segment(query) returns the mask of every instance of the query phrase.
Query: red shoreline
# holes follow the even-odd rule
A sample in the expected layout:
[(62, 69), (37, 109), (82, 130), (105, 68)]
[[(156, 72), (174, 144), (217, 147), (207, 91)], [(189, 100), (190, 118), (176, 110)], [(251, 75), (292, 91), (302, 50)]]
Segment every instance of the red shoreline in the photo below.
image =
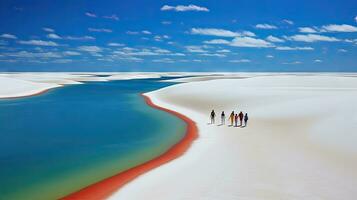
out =
[(60, 199), (67, 200), (77, 200), (81, 199), (92, 200), (104, 199), (109, 197), (125, 185), (139, 176), (149, 171), (162, 165), (179, 157), (185, 153), (192, 143), (198, 136), (198, 130), (196, 124), (192, 120), (185, 116), (175, 111), (164, 108), (154, 104), (149, 97), (142, 94), (147, 104), (152, 107), (161, 110), (165, 111), (174, 115), (185, 121), (187, 125), (186, 129), (186, 133), (182, 140), (177, 143), (164, 153), (161, 155), (147, 162), (137, 166), (93, 184), (86, 187), (80, 190)]
[(52, 88), (45, 89), (35, 93), (27, 95), (16, 96), (10, 97), (0, 97), (0, 99), (5, 99), (3, 100), (10, 99), (8, 100), (12, 99), (15, 99), (27, 97), (37, 96), (48, 92), (48, 91), (53, 89), (58, 87), (54, 87)]

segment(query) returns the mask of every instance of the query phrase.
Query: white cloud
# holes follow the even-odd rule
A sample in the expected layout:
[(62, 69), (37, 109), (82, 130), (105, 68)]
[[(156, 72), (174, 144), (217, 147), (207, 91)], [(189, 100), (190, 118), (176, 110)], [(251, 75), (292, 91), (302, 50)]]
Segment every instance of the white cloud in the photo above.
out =
[(181, 53), (170, 53), (172, 54), (168, 54), (166, 55), (175, 56), (187, 56), (185, 54)]
[(119, 17), (116, 16), (118, 15), (112, 14), (114, 15), (107, 16), (103, 16), (103, 18), (107, 19), (116, 20), (114, 21), (119, 21)]
[(154, 35), (154, 40), (160, 42), (164, 40), (162, 39), (169, 39), (170, 37), (166, 35), (161, 35), (163, 36), (157, 35), (155, 37)]
[(295, 61), (293, 62), (284, 62), (281, 64), (286, 65), (297, 65), (303, 63), (299, 61)]
[(43, 27), (45, 28), (41, 28), (46, 32), (52, 32), (50, 33), (55, 32), (54, 29), (46, 27)]
[(40, 46), (58, 46), (58, 44), (54, 42), (50, 41), (36, 40), (31, 40), (27, 41), (18, 41), (19, 44), (31, 45)]
[(54, 63), (69, 63), (73, 61), (74, 60), (68, 59), (58, 59), (51, 61)]
[(64, 51), (63, 54), (69, 56), (74, 56), (81, 55), (81, 53), (74, 51)]
[(94, 40), (97, 39), (91, 36), (65, 36), (64, 39), (71, 40)]
[(235, 63), (248, 63), (252, 61), (248, 59), (240, 59), (238, 60), (231, 60), (228, 62)]
[(47, 35), (47, 38), (54, 39), (58, 39), (73, 40), (95, 40), (95, 38), (91, 36), (60, 36), (54, 33), (51, 33)]
[(203, 42), (206, 44), (224, 44), (232, 46), (241, 47), (246, 47), (261, 48), (274, 47), (274, 44), (271, 43), (262, 39), (259, 39), (251, 37), (236, 37), (231, 41), (221, 39), (217, 39), (206, 41)]
[(222, 39), (212, 39), (214, 40), (204, 41), (204, 43), (209, 44), (229, 44), (230, 42), (230, 41)]
[(103, 49), (97, 46), (80, 46), (79, 45), (78, 50), (87, 52), (96, 53), (103, 51), (101, 50)]
[(122, 50), (127, 51), (136, 51), (137, 49), (136, 48), (128, 47), (123, 47)]
[(164, 25), (169, 25), (173, 23), (170, 21), (162, 21), (161, 23)]
[(293, 25), (294, 23), (294, 22), (290, 20), (284, 19), (283, 22), (288, 23), (286, 24)]
[(321, 35), (313, 34), (308, 34), (306, 35), (296, 35), (288, 37), (286, 37), (290, 40), (304, 42), (316, 42), (320, 41), (331, 42), (341, 41), (340, 40), (334, 37), (325, 36)]
[(124, 44), (120, 43), (109, 43), (106, 45), (115, 47), (126, 46)]
[(127, 31), (126, 34), (132, 35), (136, 35), (140, 33), (136, 31)]
[(354, 19), (357, 24), (357, 17), (356, 15)]
[(345, 39), (344, 41), (346, 42), (353, 43), (357, 44), (357, 39)]
[(255, 27), (258, 29), (277, 29), (277, 27), (273, 25), (267, 24), (257, 24)]
[(274, 58), (274, 56), (272, 55), (266, 55), (266, 58)]
[(226, 57), (226, 55), (217, 53), (203, 53), (199, 55), (203, 56), (216, 57)]
[(51, 33), (47, 35), (47, 38), (54, 39), (61, 39), (63, 38), (58, 35), (54, 33)]
[(339, 25), (337, 24), (328, 24), (330, 25), (325, 25), (321, 27), (299, 27), (299, 32), (305, 33), (309, 33), (326, 32), (357, 32), (357, 27), (355, 26), (344, 24)]
[(299, 32), (306, 33), (315, 33), (318, 31), (314, 29), (315, 28), (307, 27), (299, 27)]
[(155, 47), (151, 48), (154, 50), (152, 51), (156, 51), (154, 52), (165, 54), (170, 53), (172, 52), (166, 49), (163, 49)]
[(17, 39), (17, 37), (16, 36), (12, 34), (5, 33), (1, 35), (0, 36), (0, 37), (8, 39)]
[(242, 47), (246, 47), (263, 48), (271, 47), (275, 46), (271, 43), (267, 41), (260, 39), (258, 39), (250, 37), (237, 37), (233, 39), (230, 44), (231, 46)]
[(151, 31), (143, 30), (142, 33), (145, 34), (149, 35), (153, 33), (149, 32)]
[(173, 60), (169, 58), (162, 58), (160, 59), (155, 59), (151, 61), (155, 62), (170, 63), (174, 63), (174, 60)]
[(255, 37), (256, 36), (255, 33), (248, 31), (244, 31), (243, 30), (242, 35), (251, 37)]
[(134, 62), (141, 62), (145, 59), (134, 57), (126, 57), (124, 58), (120, 58), (123, 60)]
[(104, 32), (109, 33), (114, 32), (110, 29), (100, 28), (89, 28), (87, 29), (91, 32)]
[(161, 11), (174, 11), (179, 12), (192, 11), (196, 11), (209, 12), (209, 9), (205, 7), (196, 6), (196, 5), (191, 4), (187, 6), (183, 5), (179, 5), (175, 6), (163, 5), (165, 6), (161, 7)]
[(209, 52), (203, 48), (206, 48), (203, 46), (199, 46), (189, 45), (191, 46), (187, 46), (185, 47), (188, 52), (197, 53), (204, 53)]
[(222, 50), (218, 50), (215, 52), (220, 53), (230, 53), (231, 51), (227, 49), (220, 49)]
[(6, 53), (5, 55), (10, 57), (27, 58), (60, 58), (63, 56), (58, 53), (54, 52), (45, 52), (37, 53), (25, 51), (19, 51), (21, 52), (16, 52)]
[(255, 34), (249, 31), (238, 32), (234, 32), (229, 30), (222, 29), (208, 28), (192, 28), (190, 32), (191, 34), (204, 35), (216, 36), (223, 37), (230, 37), (247, 36), (255, 36)]
[(339, 25), (335, 24), (332, 24), (323, 26), (322, 25), (321, 32), (357, 32), (357, 27), (345, 24)]
[(338, 52), (343, 52), (341, 53), (349, 52), (345, 49), (338, 49)]
[(294, 65), (303, 63), (299, 61), (295, 61), (293, 62), (287, 62), (281, 63), (287, 65)]
[(277, 42), (278, 43), (285, 42), (283, 39), (270, 35), (265, 39), (271, 42)]
[(112, 52), (117, 55), (124, 56), (158, 56), (162, 55), (169, 56), (185, 56), (185, 54), (181, 53), (172, 53), (172, 52), (168, 50), (155, 47), (139, 49), (131, 48), (129, 47), (125, 47), (120, 50), (119, 50)]
[(89, 17), (96, 18), (97, 17), (96, 14), (88, 12), (86, 12), (85, 15)]
[(103, 57), (103, 55), (99, 53), (95, 52), (88, 52), (92, 55), (90, 56), (99, 57)]
[(160, 53), (154, 52), (153, 52), (150, 50), (148, 50), (144, 49), (144, 50), (137, 52), (125, 52), (126, 55), (137, 56), (155, 56), (160, 55)]
[(279, 47), (274, 48), (277, 50), (287, 51), (300, 50), (314, 50), (314, 48), (310, 47), (291, 47), (285, 46), (281, 46)]
[(126, 52), (129, 51), (136, 50), (136, 49), (128, 47), (125, 47), (121, 49), (124, 51), (114, 51), (111, 56), (110, 54), (110, 59), (119, 60), (129, 61), (132, 62), (140, 62), (144, 60), (141, 58), (136, 57), (126, 54), (130, 52)]
[(323, 61), (319, 59), (315, 59), (314, 62), (317, 63), (321, 63)]

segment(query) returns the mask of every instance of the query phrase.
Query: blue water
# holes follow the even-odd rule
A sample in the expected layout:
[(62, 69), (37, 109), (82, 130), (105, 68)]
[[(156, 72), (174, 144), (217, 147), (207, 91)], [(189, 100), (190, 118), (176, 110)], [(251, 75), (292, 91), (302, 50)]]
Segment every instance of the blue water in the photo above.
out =
[(158, 82), (159, 79), (146, 79), (106, 82), (91, 82), (80, 85), (73, 85), (51, 90), (43, 95), (16, 99), (0, 100), (0, 199), (54, 199), (62, 197), (86, 186), (151, 159), (164, 152), (183, 137), (185, 128), (184, 122), (170, 114), (147, 106), (139, 94), (145, 92), (168, 86), (169, 83)]

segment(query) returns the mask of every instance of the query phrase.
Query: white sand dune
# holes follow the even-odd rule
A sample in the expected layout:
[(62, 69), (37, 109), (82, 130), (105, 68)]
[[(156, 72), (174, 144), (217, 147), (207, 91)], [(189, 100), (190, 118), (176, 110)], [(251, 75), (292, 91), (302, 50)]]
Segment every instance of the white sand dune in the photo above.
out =
[[(102, 81), (125, 80), (138, 79), (159, 78), (163, 76), (182, 76), (188, 73), (175, 72), (177, 73), (166, 73), (132, 72), (120, 73), (116, 72), (112, 73), (106, 72), (27, 72), (25, 73), (4, 73), (0, 74), (0, 98), (20, 97), (25, 96), (33, 95), (55, 87), (60, 87), (64, 85), (77, 84), (81, 84), (84, 82)], [(107, 75), (105, 76), (97, 76), (99, 75)]]
[[(156, 104), (179, 112), (191, 118), (197, 123), (199, 130), (199, 137), (185, 155), (167, 164), (145, 174), (130, 183), (113, 195), (110, 199), (181, 199), (206, 199), (210, 200), (253, 199), (356, 199), (357, 193), (357, 118), (357, 74), (325, 74), (307, 73), (303, 74), (239, 73), (222, 74), (196, 73), (85, 73), (8, 73), (0, 74), (0, 98), (25, 96), (35, 94), (48, 89), (68, 84), (80, 84), (87, 81), (99, 81), (122, 80), (141, 78), (157, 78), (163, 76), (198, 76), (174, 80), (178, 82), (187, 82), (158, 90), (148, 94)], [(249, 112), (250, 119), (248, 128), (237, 128), (225, 126), (208, 125), (208, 114), (213, 107), (219, 116), (220, 110), (225, 110), (227, 116), (231, 110)], [(108, 76), (95, 76), (99, 74)]]
[(0, 98), (17, 97), (27, 96), (39, 93), (46, 90), (57, 87), (61, 86), (60, 85), (53, 83), (40, 83), (32, 82), (24, 80), (12, 78), (2, 77), (0, 77), (0, 86), (1, 84), (0, 91)]
[[(348, 77), (342, 74), (272, 75), (267, 76), (254, 76), (245, 79), (215, 80), (179, 84), (155, 91), (148, 94), (156, 104), (182, 113), (197, 122), (200, 136), (184, 156), (151, 171), (131, 182), (113, 195), (110, 199), (140, 200), (145, 199), (195, 200), (200, 199), (210, 200), (255, 199), (336, 199), (353, 200), (357, 198), (357, 100), (357, 77)], [(213, 107), (217, 113), (225, 109), (227, 116), (231, 110), (249, 112), (250, 118), (248, 128), (237, 128), (225, 126), (208, 125), (208, 114)]]

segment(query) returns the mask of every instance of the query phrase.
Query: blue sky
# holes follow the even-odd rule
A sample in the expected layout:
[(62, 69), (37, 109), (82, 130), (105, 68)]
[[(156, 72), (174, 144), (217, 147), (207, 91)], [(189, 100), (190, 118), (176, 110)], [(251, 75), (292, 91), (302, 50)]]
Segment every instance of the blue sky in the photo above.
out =
[(181, 1), (125, 0), (77, 1), (64, 0), (60, 1), (0, 0), (0, 71), (357, 71), (357, 1), (350, 0), (328, 1), (317, 0), (283, 1), (253, 1), (221, 0)]

